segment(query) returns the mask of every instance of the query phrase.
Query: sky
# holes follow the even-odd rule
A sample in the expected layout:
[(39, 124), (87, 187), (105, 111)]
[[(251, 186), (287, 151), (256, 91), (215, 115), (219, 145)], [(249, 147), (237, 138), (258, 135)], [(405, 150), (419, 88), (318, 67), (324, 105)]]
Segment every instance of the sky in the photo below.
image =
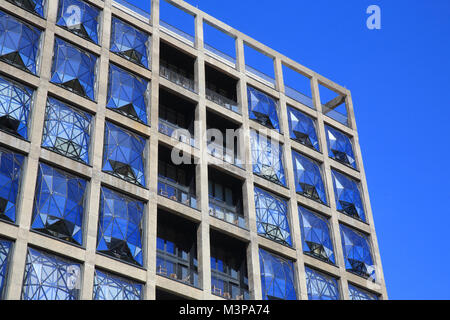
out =
[[(450, 272), (446, 271), (450, 263), (450, 205), (450, 166), (446, 165), (450, 156), (450, 103), (446, 97), (450, 92), (450, 1), (446, 0), (317, 0), (313, 1), (297, 0), (226, 0), (187, 0), (190, 4), (335, 82), (351, 90), (362, 153), (389, 299), (450, 299)], [(365, 11), (371, 4), (381, 7), (381, 30), (369, 30), (365, 23), (369, 16)], [(148, 0), (127, 0), (145, 9), (149, 7)]]

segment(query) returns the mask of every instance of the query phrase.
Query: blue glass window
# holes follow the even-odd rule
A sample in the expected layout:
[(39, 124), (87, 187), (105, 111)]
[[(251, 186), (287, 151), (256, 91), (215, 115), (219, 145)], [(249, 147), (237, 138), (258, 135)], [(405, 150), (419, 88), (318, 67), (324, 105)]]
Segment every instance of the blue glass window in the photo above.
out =
[(101, 192), (98, 236), (97, 247), (97, 251), (133, 264), (143, 266), (142, 240), (143, 228), (144, 203), (109, 189), (102, 187)]
[(365, 212), (360, 193), (359, 184), (352, 179), (336, 171), (332, 170), (332, 176), (336, 201), (336, 207), (338, 211), (355, 218), (366, 222)]
[(281, 244), (291, 246), (292, 244), (288, 214), (287, 201), (271, 194), (259, 188), (255, 187), (254, 189), (255, 205), (257, 220), (257, 233)]
[(4, 61), (32, 74), (38, 74), (39, 53), (41, 32), (42, 31), (2, 11), (0, 11), (0, 60)]
[(252, 130), (250, 136), (252, 152), (253, 168), (253, 173), (280, 185), (286, 186), (286, 182), (284, 173), (282, 148), (280, 144), (273, 143), (266, 137), (260, 135)]
[(290, 134), (290, 138), (306, 146), (316, 150), (320, 151), (319, 143), (316, 132), (316, 128), (314, 120), (308, 116), (294, 108), (288, 106), (288, 117)]
[(28, 140), (28, 124), (30, 109), (32, 105), (33, 95), (33, 90), (19, 83), (3, 77), (0, 77), (0, 129), (4, 130), (12, 134)]
[(26, 10), (38, 15), (39, 16), (44, 18), (45, 12), (46, 0), (6, 0)]
[(9, 259), (12, 243), (10, 241), (3, 239), (0, 238), (0, 300), (3, 300), (4, 290), (6, 287), (6, 282), (8, 269)]
[(109, 76), (107, 98), (107, 107), (112, 109), (134, 120), (147, 124), (147, 106), (149, 102), (149, 82), (142, 78), (112, 64), (110, 64), (109, 71)]
[(349, 137), (343, 133), (325, 124), (326, 136), (327, 140), (328, 150), (329, 157), (335, 160), (353, 168), (356, 169), (356, 163), (352, 145), (351, 141)]
[(307, 267), (305, 267), (307, 285), (308, 299), (311, 300), (339, 300), (340, 295), (337, 280), (333, 277), (326, 275), (325, 274)]
[(100, 16), (100, 10), (93, 6), (86, 3), (86, 2), (78, 0), (59, 0), (58, 15), (56, 24), (66, 28), (71, 32), (76, 34), (81, 37), (91, 41), (97, 44), (98, 42), (98, 36)]
[(22, 291), (22, 300), (77, 300), (79, 296), (81, 280), (81, 265), (79, 264), (51, 254), (42, 252), (28, 247)]
[(51, 74), (51, 82), (59, 85), (70, 91), (95, 101), (96, 91), (96, 67), (97, 59), (94, 55), (71, 44), (59, 38), (55, 38), (53, 62)]
[(42, 146), (75, 160), (89, 164), (89, 150), (90, 140), (91, 122), (92, 116), (88, 113), (77, 110), (53, 98), (48, 98), (47, 105), (42, 142)]
[(283, 258), (270, 253), (262, 249), (259, 249), (260, 266), (263, 300), (295, 300), (296, 298), (294, 271), (294, 266), (292, 261)]
[(16, 205), (18, 200), (18, 196), (21, 177), (24, 159), (24, 156), (18, 154), (0, 147), (0, 219), (15, 223), (16, 217)]
[(374, 294), (362, 289), (357, 287), (350, 284), (348, 284), (349, 294), (350, 301), (351, 300), (378, 300), (378, 296)]
[(376, 279), (375, 268), (372, 257), (368, 236), (361, 233), (348, 227), (341, 225), (341, 238), (345, 261), (346, 270), (373, 281)]
[(38, 174), (33, 211), (33, 220), (31, 228), (60, 239), (80, 245), (82, 244), (82, 234), (86, 186), (87, 182), (83, 179), (58, 169), (53, 168), (40, 162), (38, 170)]
[(141, 300), (142, 296), (142, 284), (137, 283), (133, 281), (108, 273), (97, 270), (95, 270), (94, 282), (93, 297), (94, 300)]
[(144, 152), (147, 140), (127, 130), (121, 128), (111, 123), (107, 122), (105, 124), (105, 137), (104, 144), (103, 165), (102, 170), (132, 183), (145, 187)]
[(111, 39), (110, 50), (128, 60), (147, 68), (149, 67), (149, 57), (150, 37), (149, 35), (114, 17), (112, 17), (112, 22)]
[(265, 126), (276, 130), (276, 131), (280, 132), (280, 126), (278, 117), (277, 112), (277, 102), (272, 98), (266, 94), (250, 86), (247, 86), (248, 103), (249, 111), (249, 118), (252, 119)]
[(326, 192), (323, 181), (321, 170), (319, 164), (312, 160), (306, 157), (301, 155), (294, 151), (292, 151), (292, 155), (296, 188), (296, 192), (306, 197), (323, 204), (327, 204)]
[(330, 236), (329, 223), (327, 219), (312, 212), (301, 206), (298, 207), (303, 248), (303, 252), (307, 254), (327, 262), (335, 264), (335, 259), (332, 240)]

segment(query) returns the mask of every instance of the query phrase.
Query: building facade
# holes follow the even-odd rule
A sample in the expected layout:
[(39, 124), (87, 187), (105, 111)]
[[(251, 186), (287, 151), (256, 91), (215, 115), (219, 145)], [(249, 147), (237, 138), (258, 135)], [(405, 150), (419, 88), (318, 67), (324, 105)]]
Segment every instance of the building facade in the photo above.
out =
[[(160, 19), (160, 1), (152, 0), (150, 13), (135, 7), (122, 0), (1, 0), (0, 10), (0, 298), (5, 299), (339, 299), (387, 299), (387, 295), (356, 127), (351, 92), (180, 0), (165, 3), (193, 17), (193, 36)], [(233, 38), (235, 56), (227, 55), (204, 41), (205, 24)], [(270, 58), (275, 76), (268, 76), (246, 63), (246, 46)], [(284, 79), (286, 67), (307, 80), (310, 94), (293, 89)], [(224, 140), (208, 139), (206, 132), (227, 136), (229, 128), (234, 130), (233, 147)], [(177, 163), (173, 150), (182, 150), (183, 163)]]

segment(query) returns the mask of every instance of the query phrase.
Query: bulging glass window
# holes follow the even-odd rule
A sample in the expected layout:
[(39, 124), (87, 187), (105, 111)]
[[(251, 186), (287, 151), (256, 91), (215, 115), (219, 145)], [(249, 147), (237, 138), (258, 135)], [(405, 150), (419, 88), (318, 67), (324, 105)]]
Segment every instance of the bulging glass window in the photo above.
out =
[(83, 220), (85, 204), (85, 195), (87, 182), (83, 179), (58, 169), (49, 166), (43, 163), (39, 163), (38, 174), (34, 201), (32, 229), (75, 244), (82, 245), (83, 237)]
[(138, 283), (122, 277), (98, 270), (95, 270), (94, 279), (93, 300), (142, 300), (142, 284)]
[(16, 219), (18, 197), (24, 160), (24, 156), (0, 147), (0, 219), (15, 223)]
[(104, 151), (103, 156), (103, 165), (102, 170), (129, 182), (145, 187), (145, 177), (144, 152), (146, 145), (146, 140), (138, 135), (117, 126), (107, 121), (105, 124)]
[(340, 294), (337, 280), (333, 277), (308, 267), (305, 267), (307, 285), (308, 299), (311, 300), (339, 300)]
[(330, 235), (329, 224), (327, 219), (301, 206), (298, 207), (303, 248), (303, 252), (321, 260), (335, 264), (335, 259), (333, 245)]
[(344, 252), (345, 264), (346, 270), (373, 281), (373, 283), (376, 279), (375, 265), (374, 265), (368, 236), (362, 233), (340, 224), (342, 247)]
[(0, 77), (0, 129), (24, 139), (28, 139), (28, 135), (29, 117), (33, 99), (33, 90), (26, 86), (5, 77)]
[(3, 300), (6, 286), (7, 275), (8, 271), (10, 254), (12, 245), (12, 242), (5, 239), (0, 238), (0, 300)]
[(55, 255), (29, 248), (28, 247), (22, 291), (22, 300), (77, 300), (80, 296), (81, 274), (81, 266), (80, 264)]
[(140, 65), (146, 68), (149, 68), (150, 46), (150, 36), (146, 33), (137, 29), (115, 17), (112, 17), (112, 22), (111, 39), (110, 50), (115, 53), (132, 62)]
[(320, 151), (320, 148), (317, 136), (315, 123), (313, 119), (296, 109), (292, 107), (288, 106), (288, 118), (290, 134), (290, 138), (304, 145), (317, 151)]
[(294, 267), (293, 262), (276, 255), (268, 252), (262, 249), (259, 249), (260, 269), (261, 274), (262, 296), (263, 300), (296, 300), (295, 280), (294, 273)]
[(365, 290), (355, 286), (349, 283), (348, 286), (349, 292), (349, 296), (350, 300), (378, 300), (378, 296)]
[(39, 70), (38, 66), (39, 62), (39, 58), (40, 40), (42, 31), (37, 28), (2, 11), (0, 11), (0, 60), (10, 64), (18, 68), (36, 75), (38, 74)]
[(112, 109), (134, 120), (147, 124), (147, 106), (149, 103), (149, 81), (142, 78), (112, 64), (109, 65), (109, 76), (107, 98), (107, 107)]
[(143, 266), (143, 261), (142, 242), (143, 230), (144, 202), (132, 198), (104, 187), (101, 188), (99, 222), (97, 244), (97, 251), (132, 264)]
[(56, 36), (53, 55), (53, 62), (50, 81), (63, 87), (68, 90), (91, 100), (96, 100), (96, 66), (97, 60), (96, 56), (61, 39)]
[(249, 118), (256, 121), (262, 125), (270, 128), (280, 132), (280, 126), (277, 111), (278, 109), (277, 102), (272, 98), (266, 94), (250, 86), (247, 86), (248, 103), (249, 111)]
[(91, 129), (91, 124), (92, 116), (88, 113), (76, 109), (56, 99), (49, 97), (47, 103), (42, 142), (42, 146), (72, 159), (89, 164), (89, 153)]
[(319, 164), (312, 160), (292, 150), (292, 155), (294, 171), (294, 175), (296, 187), (296, 192), (306, 197), (318, 202), (322, 204), (327, 204), (327, 200), (326, 193), (323, 181), (322, 174)]
[(44, 18), (45, 14), (46, 6), (46, 0), (6, 0), (16, 5), (41, 17)]
[(351, 141), (349, 137), (343, 133), (327, 125), (325, 125), (326, 136), (327, 140), (328, 151), (329, 157), (339, 162), (356, 169), (356, 164), (355, 157), (353, 151), (353, 147)]
[(340, 212), (357, 219), (361, 220), (365, 222), (366, 220), (364, 208), (361, 197), (359, 183), (352, 179), (332, 169), (332, 176), (335, 196), (336, 202), (336, 209)]
[(93, 6), (81, 0), (59, 0), (58, 15), (56, 24), (65, 28), (83, 38), (98, 44), (100, 14), (100, 10)]
[(288, 214), (288, 210), (287, 201), (257, 187), (254, 187), (255, 206), (257, 221), (257, 233), (281, 244), (291, 246), (292, 244)]
[(253, 164), (253, 173), (282, 186), (286, 186), (285, 173), (284, 175), (283, 158), (282, 149), (281, 145), (275, 143), (266, 137), (260, 135), (252, 130), (250, 134), (251, 149)]

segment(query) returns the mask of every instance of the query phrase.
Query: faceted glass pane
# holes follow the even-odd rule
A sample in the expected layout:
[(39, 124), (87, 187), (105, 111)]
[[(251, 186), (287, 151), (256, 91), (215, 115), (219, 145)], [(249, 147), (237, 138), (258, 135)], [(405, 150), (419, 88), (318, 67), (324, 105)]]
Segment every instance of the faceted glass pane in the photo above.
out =
[(280, 185), (286, 186), (283, 163), (282, 147), (278, 144), (271, 141), (266, 137), (260, 135), (252, 130), (250, 134), (252, 152), (253, 168), (253, 173)]
[(312, 269), (308, 267), (305, 267), (307, 285), (308, 299), (311, 300), (339, 300), (340, 295), (337, 280), (333, 277), (327, 275), (318, 271)]
[(319, 143), (316, 132), (316, 128), (314, 120), (308, 116), (294, 108), (288, 106), (288, 117), (290, 134), (290, 138), (302, 144), (318, 151), (320, 151)]
[(94, 300), (141, 300), (142, 296), (142, 284), (140, 284), (130, 280), (112, 274), (97, 270), (95, 270), (94, 282), (93, 297)]
[(51, 254), (42, 252), (28, 247), (22, 291), (22, 300), (74, 300), (79, 299), (80, 286), (81, 280), (81, 265), (76, 263)]
[(100, 10), (93, 6), (86, 3), (86, 2), (79, 0), (59, 0), (57, 25), (67, 28), (71, 32), (76, 34), (81, 37), (89, 40), (95, 43), (98, 43), (98, 36), (100, 16)]
[(9, 255), (11, 250), (12, 242), (4, 239), (0, 239), (0, 300), (2, 300), (6, 286), (6, 282), (8, 269), (9, 259)]
[(147, 106), (149, 102), (149, 82), (146, 80), (114, 65), (110, 63), (109, 72), (109, 76), (107, 98), (107, 107), (112, 109), (134, 120), (147, 124)]
[(46, 1), (47, 0), (6, 0), (26, 10), (36, 14), (44, 18), (45, 13)]
[(97, 251), (121, 260), (134, 264), (142, 266), (143, 262), (142, 244), (143, 226), (144, 203), (109, 189), (102, 187), (101, 192), (99, 221), (99, 225), (97, 243)]
[(357, 287), (350, 284), (348, 284), (349, 292), (349, 296), (350, 300), (378, 300), (378, 296), (367, 291)]
[(341, 237), (346, 267), (346, 270), (361, 276), (365, 278), (370, 279), (374, 282), (376, 278), (375, 268), (372, 257), (368, 236), (365, 235), (357, 231), (343, 225), (340, 225), (341, 231)]
[(359, 184), (352, 179), (336, 171), (332, 170), (332, 175), (334, 190), (336, 201), (336, 207), (338, 211), (357, 219), (361, 220), (365, 222), (366, 220), (364, 208), (361, 197), (360, 193)]
[(327, 140), (328, 150), (329, 157), (346, 165), (352, 167), (356, 169), (356, 163), (352, 145), (351, 141), (349, 137), (343, 133), (329, 126), (325, 125), (326, 135)]
[(291, 246), (292, 244), (288, 215), (287, 201), (271, 194), (259, 188), (255, 187), (254, 189), (255, 199), (255, 207), (257, 219), (257, 228), (258, 234), (262, 235), (274, 241), (281, 243), (281, 244)]
[(0, 77), (0, 129), (4, 130), (9, 133), (23, 138), (28, 140), (28, 124), (30, 109), (32, 105), (33, 95), (33, 90), (24, 85), (4, 77)]
[(323, 181), (321, 170), (318, 164), (314, 161), (306, 157), (301, 155), (294, 151), (292, 151), (292, 155), (295, 181), (296, 185), (296, 192), (300, 194), (313, 200), (323, 204), (327, 204), (327, 200), (326, 193)]
[(261, 279), (263, 300), (295, 300), (296, 296), (294, 274), (294, 267), (293, 262), (268, 252), (262, 249), (259, 249)]
[(13, 65), (16, 67), (36, 75), (38, 73), (39, 53), (40, 39), (42, 31), (2, 11), (0, 11), (0, 60)]
[(34, 201), (32, 229), (36, 230), (60, 239), (81, 245), (83, 237), (83, 220), (85, 199), (86, 183), (84, 179), (75, 176), (58, 169), (53, 168), (40, 162), (38, 170), (38, 176)]
[(44, 127), (42, 142), (42, 146), (75, 160), (89, 164), (89, 152), (90, 140), (91, 122), (92, 116), (88, 113), (77, 110), (58, 100), (49, 97), (47, 101), (46, 113)]
[(272, 98), (266, 94), (250, 86), (247, 86), (248, 103), (249, 111), (249, 118), (254, 120), (267, 127), (274, 129), (280, 133), (280, 126), (278, 117), (277, 112), (278, 109), (277, 102)]
[(335, 264), (335, 259), (332, 240), (331, 240), (328, 220), (312, 212), (301, 206), (298, 207), (303, 249), (304, 253), (311, 255), (317, 258)]
[(128, 24), (117, 18), (112, 17), (112, 22), (111, 39), (110, 50), (126, 59), (127, 59), (146, 68), (149, 68), (149, 64), (150, 36), (144, 32), (140, 31)]
[(24, 156), (13, 152), (6, 149), (0, 148), (0, 219), (15, 223), (16, 219), (16, 205), (18, 198), (22, 169), (23, 168)]
[(111, 123), (107, 122), (105, 124), (105, 137), (104, 142), (103, 165), (102, 170), (127, 181), (145, 187), (144, 152), (147, 140), (127, 130), (121, 128)]
[(59, 38), (55, 38), (53, 62), (51, 74), (51, 82), (59, 85), (70, 91), (95, 101), (96, 95), (96, 68), (97, 58), (92, 54), (69, 43)]

